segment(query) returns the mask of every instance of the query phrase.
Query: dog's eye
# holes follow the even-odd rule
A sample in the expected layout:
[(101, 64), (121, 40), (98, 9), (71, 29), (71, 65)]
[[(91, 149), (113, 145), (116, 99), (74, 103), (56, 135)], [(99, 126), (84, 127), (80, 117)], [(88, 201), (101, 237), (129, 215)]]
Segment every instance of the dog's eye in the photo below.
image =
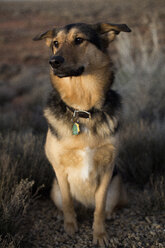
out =
[(76, 45), (82, 44), (81, 43), (85, 40), (83, 38), (77, 37), (77, 39), (76, 37), (74, 41)]
[(54, 41), (54, 45), (57, 49), (59, 46), (59, 45), (58, 41)]

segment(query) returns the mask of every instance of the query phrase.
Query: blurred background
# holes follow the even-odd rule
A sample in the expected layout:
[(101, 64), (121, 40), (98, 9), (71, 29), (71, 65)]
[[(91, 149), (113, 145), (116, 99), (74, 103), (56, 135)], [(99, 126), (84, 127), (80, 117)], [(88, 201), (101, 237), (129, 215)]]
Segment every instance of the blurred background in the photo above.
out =
[[(164, 31), (165, 15), (165, 7), (164, 0), (133, 0), (129, 1), (115, 0), (38, 0), (20, 1), (0, 0), (0, 244), (4, 247), (25, 247), (22, 243), (26, 235), (20, 232), (22, 218), (26, 218), (26, 213), (39, 194), (41, 199), (45, 199), (49, 202), (49, 192), (54, 174), (44, 154), (44, 145), (47, 128), (46, 122), (43, 116), (43, 108), (48, 94), (51, 89), (49, 78), (49, 68), (48, 61), (50, 52), (43, 42), (32, 42), (33, 37), (54, 27), (76, 22), (94, 23), (98, 22), (125, 23), (132, 29), (132, 33), (120, 34), (110, 46), (109, 51), (115, 64), (116, 76), (113, 88), (122, 95), (123, 107), (122, 129), (120, 133), (121, 144), (117, 165), (128, 187), (135, 197), (133, 206), (143, 206), (143, 213), (151, 213), (155, 215), (165, 210), (165, 81), (165, 35)], [(152, 246), (155, 247), (164, 247), (164, 241), (159, 241), (163, 246)], [(33, 247), (42, 247), (38, 245)]]

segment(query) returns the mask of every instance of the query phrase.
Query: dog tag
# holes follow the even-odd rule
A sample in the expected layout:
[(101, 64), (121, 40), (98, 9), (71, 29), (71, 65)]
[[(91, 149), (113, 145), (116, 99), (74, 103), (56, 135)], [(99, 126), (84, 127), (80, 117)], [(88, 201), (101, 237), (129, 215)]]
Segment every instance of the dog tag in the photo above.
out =
[(72, 134), (74, 135), (78, 135), (80, 132), (80, 128), (79, 123), (75, 122), (73, 125), (72, 130)]

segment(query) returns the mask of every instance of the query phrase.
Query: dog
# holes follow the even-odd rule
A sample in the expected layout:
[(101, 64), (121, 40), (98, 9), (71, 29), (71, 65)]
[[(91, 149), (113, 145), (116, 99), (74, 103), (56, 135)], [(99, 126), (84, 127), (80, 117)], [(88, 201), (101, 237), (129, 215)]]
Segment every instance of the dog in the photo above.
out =
[(64, 219), (64, 229), (69, 235), (73, 235), (78, 229), (74, 207), (74, 199), (87, 207), (94, 207), (93, 237), (93, 243), (105, 248), (109, 243), (105, 227), (105, 219), (111, 217), (113, 211), (116, 207), (125, 203), (127, 198), (123, 183), (119, 174), (114, 173), (115, 161), (118, 151), (118, 133), (121, 109), (121, 99), (119, 94), (111, 89), (114, 79), (113, 65), (108, 50), (108, 46), (120, 32), (131, 32), (130, 28), (125, 24), (118, 24), (102, 23), (94, 24), (76, 23), (60, 27), (54, 28), (36, 36), (34, 40), (45, 40), (47, 45), (52, 49), (52, 55), (49, 61), (50, 67), (50, 76), (53, 89), (48, 99), (44, 112), (48, 125), (48, 129), (45, 147), (46, 155), (54, 170), (56, 175), (51, 192), (51, 198), (59, 209), (63, 211)]

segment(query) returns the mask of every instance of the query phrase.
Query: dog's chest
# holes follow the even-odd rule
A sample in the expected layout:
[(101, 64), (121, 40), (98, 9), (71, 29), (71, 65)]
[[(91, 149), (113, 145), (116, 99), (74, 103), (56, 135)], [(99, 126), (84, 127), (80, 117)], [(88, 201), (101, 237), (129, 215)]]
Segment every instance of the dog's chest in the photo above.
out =
[(76, 162), (75, 159), (73, 165), (72, 162), (68, 168), (67, 167), (68, 179), (69, 181), (73, 179), (73, 178), (77, 180), (78, 179), (82, 181), (90, 180), (89, 179), (91, 171), (92, 172), (94, 165), (93, 159), (94, 157), (94, 149), (88, 148), (90, 147), (85, 147), (85, 148), (81, 150), (75, 151), (76, 154), (72, 155), (78, 157), (77, 162), (77, 164), (74, 163)]
[(70, 164), (67, 169), (68, 179), (69, 184), (70, 186), (70, 190), (73, 197), (82, 203), (87, 206), (93, 206), (94, 204), (94, 193), (96, 189), (96, 183), (97, 185), (95, 174), (96, 173), (94, 165), (94, 156), (95, 150), (88, 147), (85, 147), (84, 149), (77, 151), (76, 152), (76, 156), (79, 156), (79, 161), (78, 159), (77, 164)]

